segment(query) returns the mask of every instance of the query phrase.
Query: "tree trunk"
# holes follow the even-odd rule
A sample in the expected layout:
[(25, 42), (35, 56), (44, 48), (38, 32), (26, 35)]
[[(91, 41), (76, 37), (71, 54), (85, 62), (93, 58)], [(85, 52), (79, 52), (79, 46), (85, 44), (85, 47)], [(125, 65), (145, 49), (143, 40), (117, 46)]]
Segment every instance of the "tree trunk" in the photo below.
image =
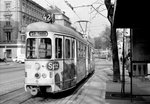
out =
[(114, 11), (114, 6), (115, 5), (111, 4), (111, 0), (105, 0), (104, 2), (108, 11), (107, 17), (110, 22), (111, 28), (111, 34), (110, 35), (112, 52), (113, 67), (113, 81), (116, 82), (120, 81), (120, 68), (119, 63), (118, 52), (117, 39), (116, 32), (116, 28), (113, 27), (113, 17), (114, 13), (113, 15)]
[(111, 23), (111, 32), (110, 36), (112, 49), (112, 54), (113, 68), (113, 81), (115, 82), (119, 82), (120, 80), (120, 68), (119, 63), (118, 52), (117, 39), (116, 32), (116, 28), (113, 27)]

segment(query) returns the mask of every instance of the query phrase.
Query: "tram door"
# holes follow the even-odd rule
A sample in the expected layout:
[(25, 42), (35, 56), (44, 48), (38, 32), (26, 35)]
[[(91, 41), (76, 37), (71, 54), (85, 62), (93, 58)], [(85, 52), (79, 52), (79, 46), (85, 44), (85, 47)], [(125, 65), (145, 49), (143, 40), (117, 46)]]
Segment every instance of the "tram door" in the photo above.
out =
[(55, 35), (55, 47), (54, 45), (55, 49), (55, 53), (54, 51), (55, 59), (54, 63), (56, 65), (52, 67), (54, 67), (54, 73), (55, 77), (54, 75), (55, 85), (55, 91), (61, 90), (63, 86), (62, 87), (63, 76), (62, 76), (64, 64), (63, 66), (63, 36), (57, 35)]
[(73, 37), (72, 39), (72, 44), (71, 48), (72, 52), (72, 63), (74, 64), (74, 68), (76, 66), (77, 62), (76, 49), (76, 41)]
[(73, 38), (69, 37), (64, 37), (64, 64), (63, 75), (63, 79), (64, 89), (66, 89), (72, 87), (76, 84), (75, 75), (76, 71), (75, 73), (75, 65), (74, 61), (75, 53), (75, 40)]
[(76, 41), (73, 37), (72, 40), (72, 44), (71, 49), (72, 47), (71, 51), (72, 49), (72, 66), (74, 73), (73, 71), (74, 75), (74, 79), (76, 80), (77, 74), (76, 76), (77, 72), (76, 66), (77, 64), (77, 56), (76, 45)]

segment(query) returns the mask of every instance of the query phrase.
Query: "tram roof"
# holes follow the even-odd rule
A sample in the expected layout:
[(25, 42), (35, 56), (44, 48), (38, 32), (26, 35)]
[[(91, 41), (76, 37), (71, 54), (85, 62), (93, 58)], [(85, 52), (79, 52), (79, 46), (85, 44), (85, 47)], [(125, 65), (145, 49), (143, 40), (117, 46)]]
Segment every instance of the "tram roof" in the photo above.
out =
[(26, 32), (35, 31), (45, 31), (58, 33), (67, 34), (65, 35), (76, 37), (80, 39), (85, 42), (88, 42), (83, 38), (81, 37), (83, 36), (79, 36), (81, 35), (74, 30), (68, 27), (64, 26), (54, 23), (54, 24), (42, 22), (34, 22), (36, 23), (32, 23), (27, 26), (26, 31)]

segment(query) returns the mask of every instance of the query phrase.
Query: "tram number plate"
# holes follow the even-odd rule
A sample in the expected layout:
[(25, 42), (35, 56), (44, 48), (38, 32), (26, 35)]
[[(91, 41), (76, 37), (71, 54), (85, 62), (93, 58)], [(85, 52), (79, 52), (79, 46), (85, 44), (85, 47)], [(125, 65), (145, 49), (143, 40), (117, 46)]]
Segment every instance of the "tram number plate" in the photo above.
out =
[(59, 62), (55, 61), (56, 62), (48, 62), (47, 67), (49, 70), (58, 70), (59, 68)]

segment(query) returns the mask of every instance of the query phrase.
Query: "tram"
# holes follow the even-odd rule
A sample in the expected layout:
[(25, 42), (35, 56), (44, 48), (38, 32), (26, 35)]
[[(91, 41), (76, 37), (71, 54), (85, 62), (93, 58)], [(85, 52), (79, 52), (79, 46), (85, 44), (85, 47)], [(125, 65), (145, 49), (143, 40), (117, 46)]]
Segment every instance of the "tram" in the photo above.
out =
[(94, 52), (93, 44), (88, 39), (84, 39), (79, 33), (72, 29), (64, 26), (59, 25), (55, 23), (37, 22), (28, 25), (26, 29), (26, 46), (25, 73), (25, 82), (24, 87), (26, 92), (30, 92), (32, 96), (33, 95), (37, 95), (40, 92), (52, 93), (56, 93), (70, 89), (76, 86), (79, 82), (85, 78), (94, 71), (95, 67), (94, 63), (93, 50)]

